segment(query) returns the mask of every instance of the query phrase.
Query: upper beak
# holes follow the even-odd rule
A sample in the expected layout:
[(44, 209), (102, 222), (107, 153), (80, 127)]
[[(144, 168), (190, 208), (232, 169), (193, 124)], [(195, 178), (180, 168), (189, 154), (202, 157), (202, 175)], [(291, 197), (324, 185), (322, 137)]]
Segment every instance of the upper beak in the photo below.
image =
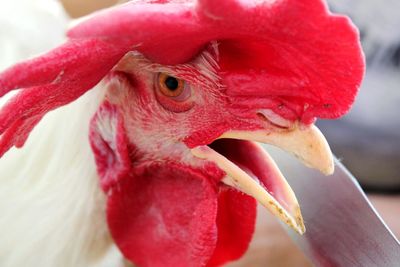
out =
[(326, 140), (317, 127), (313, 125), (300, 127), (297, 123), (294, 127), (282, 131), (272, 132), (268, 130), (246, 131), (232, 131), (226, 132), (218, 138), (215, 145), (194, 147), (191, 151), (193, 155), (199, 158), (214, 162), (221, 169), (227, 174), (222, 181), (226, 184), (231, 186), (253, 197), (271, 212), (296, 231), (301, 234), (305, 233), (305, 228), (298, 202), (293, 191), (273, 160), (265, 150), (259, 145), (251, 141), (259, 142), (276, 146), (292, 154), (301, 160), (305, 165), (319, 170), (326, 175), (332, 174), (334, 169), (333, 156), (328, 144)]
[(230, 138), (235, 139), (255, 141), (276, 146), (294, 155), (308, 167), (317, 169), (326, 175), (332, 174), (334, 170), (334, 165), (333, 156), (328, 143), (323, 135), (318, 128), (314, 125), (302, 128), (297, 124), (294, 128), (287, 131), (273, 132), (261, 130), (255, 131), (233, 131), (224, 133), (224, 134), (218, 138)]

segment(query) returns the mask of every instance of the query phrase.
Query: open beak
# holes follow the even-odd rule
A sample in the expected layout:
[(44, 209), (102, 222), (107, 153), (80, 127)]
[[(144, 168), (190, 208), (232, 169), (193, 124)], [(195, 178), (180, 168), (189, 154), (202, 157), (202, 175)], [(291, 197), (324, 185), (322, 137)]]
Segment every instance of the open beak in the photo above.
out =
[(251, 131), (230, 131), (225, 133), (210, 145), (194, 147), (191, 151), (194, 156), (213, 162), (227, 174), (221, 181), (253, 197), (277, 217), (301, 235), (306, 231), (298, 202), (293, 191), (273, 160), (270, 156), (257, 142), (274, 145), (292, 154), (301, 160), (306, 166), (315, 168), (328, 175), (333, 173), (334, 166), (332, 153), (326, 140), (317, 127), (313, 125), (302, 127), (296, 126), (284, 131), (274, 132), (265, 130)]

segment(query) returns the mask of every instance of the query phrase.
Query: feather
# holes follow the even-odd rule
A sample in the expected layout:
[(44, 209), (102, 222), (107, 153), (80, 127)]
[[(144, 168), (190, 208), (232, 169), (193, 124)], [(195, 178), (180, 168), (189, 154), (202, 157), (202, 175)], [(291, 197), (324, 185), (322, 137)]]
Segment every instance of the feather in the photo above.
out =
[[(99, 90), (94, 90), (77, 101), (46, 116), (40, 125), (34, 129), (30, 139), (23, 150), (12, 149), (0, 162), (0, 237), (0, 263), (1, 267), (34, 266), (86, 267), (93, 266), (125, 266), (122, 256), (113, 244), (106, 225), (104, 207), (105, 200), (103, 193), (99, 187), (96, 169), (88, 140), (88, 125), (91, 117), (95, 112), (104, 93), (100, 86)], [(60, 4), (53, 0), (37, 1), (16, 0), (16, 1), (0, 1), (0, 69), (15, 62), (43, 52), (57, 45), (65, 39), (64, 31), (66, 27), (67, 17)], [(1, 98), (2, 103), (13, 95)], [(24, 74), (28, 69), (22, 69)]]
[(122, 266), (122, 257), (113, 244), (108, 232), (105, 217), (105, 197), (98, 184), (98, 177), (88, 138), (88, 125), (102, 98), (104, 92), (99, 87), (75, 102), (46, 116), (33, 132), (31, 137), (23, 149), (19, 151), (14, 149), (4, 156), (0, 162), (0, 210), (2, 215), (0, 219), (0, 225), (2, 240), (0, 244), (0, 262), (2, 267), (29, 266), (54, 266), (67, 267), (74, 266), (78, 267), (95, 266)]

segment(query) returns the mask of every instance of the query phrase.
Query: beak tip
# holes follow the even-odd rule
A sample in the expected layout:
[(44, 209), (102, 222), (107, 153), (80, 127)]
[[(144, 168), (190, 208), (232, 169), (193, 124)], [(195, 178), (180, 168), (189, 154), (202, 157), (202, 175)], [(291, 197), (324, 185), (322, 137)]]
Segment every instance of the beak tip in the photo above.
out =
[(305, 234), (306, 230), (304, 226), (300, 227), (300, 225), (297, 231), (296, 231), (299, 235), (303, 236)]
[(334, 172), (335, 167), (332, 153), (331, 156), (329, 160), (326, 164), (322, 164), (319, 166), (325, 166), (321, 168), (318, 169), (325, 175), (328, 176), (333, 174)]
[(300, 207), (297, 207), (295, 214), (296, 229), (295, 229), (298, 234), (303, 235), (306, 231), (306, 230), (303, 218), (301, 212)]
[(332, 164), (333, 165), (329, 167), (324, 173), (324, 174), (328, 176), (328, 175), (332, 175), (334, 172), (334, 165)]

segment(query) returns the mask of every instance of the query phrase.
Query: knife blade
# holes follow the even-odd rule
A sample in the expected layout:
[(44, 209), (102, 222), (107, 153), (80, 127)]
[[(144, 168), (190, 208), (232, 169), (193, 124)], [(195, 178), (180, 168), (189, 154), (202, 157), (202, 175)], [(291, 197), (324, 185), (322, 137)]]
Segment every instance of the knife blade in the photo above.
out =
[(356, 266), (369, 267), (375, 266), (396, 267), (400, 266), (400, 244), (369, 201), (356, 180), (344, 166), (336, 158), (334, 175), (325, 176), (315, 170), (307, 168), (287, 154), (268, 146), (267, 150), (276, 161), (298, 198), (302, 211), (307, 231), (303, 236), (299, 236), (290, 229), (284, 226), (294, 241), (312, 262), (316, 266), (326, 267), (331, 266), (345, 267)]

